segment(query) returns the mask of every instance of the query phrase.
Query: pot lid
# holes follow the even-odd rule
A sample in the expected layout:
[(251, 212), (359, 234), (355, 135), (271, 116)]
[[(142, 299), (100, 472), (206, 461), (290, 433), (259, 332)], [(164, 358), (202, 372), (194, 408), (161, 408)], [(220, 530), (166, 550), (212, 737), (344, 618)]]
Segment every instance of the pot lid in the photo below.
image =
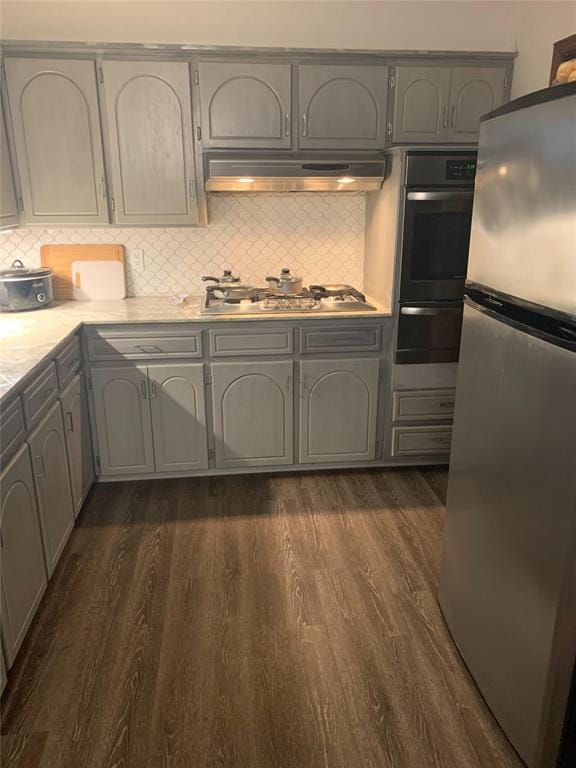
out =
[(21, 260), (18, 259), (14, 261), (9, 269), (0, 270), (0, 279), (11, 280), (16, 280), (24, 278), (37, 278), (50, 276), (53, 271), (51, 267), (26, 268)]
[(292, 275), (289, 268), (282, 268), (280, 278), (274, 277), (267, 277), (266, 279), (269, 281), (277, 281), (285, 283), (292, 283), (301, 282), (303, 278), (299, 276)]

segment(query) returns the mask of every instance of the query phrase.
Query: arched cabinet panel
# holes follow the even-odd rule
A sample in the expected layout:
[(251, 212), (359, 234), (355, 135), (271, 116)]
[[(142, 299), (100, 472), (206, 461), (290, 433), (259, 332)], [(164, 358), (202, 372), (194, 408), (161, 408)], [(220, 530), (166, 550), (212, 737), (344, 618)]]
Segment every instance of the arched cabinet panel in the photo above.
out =
[(213, 363), (212, 368), (212, 385), (216, 466), (220, 468), (242, 466), (263, 466), (289, 464), (293, 463), (293, 389), (292, 384), (293, 364), (290, 360), (267, 362), (239, 363)]
[(442, 140), (447, 126), (450, 82), (450, 69), (443, 67), (417, 67), (407, 66), (398, 68), (396, 77), (395, 96), (395, 111), (393, 137), (393, 142), (437, 142)]
[(5, 64), (10, 106), (14, 130), (16, 152), (22, 190), (25, 223), (40, 223), (95, 224), (108, 222), (96, 79), (95, 62), (83, 60), (66, 60), (7, 58)]
[(202, 364), (148, 366), (156, 472), (194, 471), (208, 468), (207, 435), (203, 368)]
[(199, 62), (199, 73), (202, 139), (205, 147), (286, 148), (291, 147), (291, 64), (259, 64), (247, 62)]
[(0, 101), (0, 229), (11, 228), (17, 226), (19, 222), (19, 212), (16, 197), (13, 171), (9, 152), (5, 117), (4, 110)]
[(463, 67), (452, 71), (450, 117), (448, 139), (456, 142), (477, 141), (479, 133), (480, 120), (483, 115), (495, 109), (503, 103), (504, 97), (505, 71), (501, 68), (491, 67)]
[(147, 373), (146, 367), (108, 367), (106, 368), (92, 368), (91, 373), (95, 416), (102, 475), (127, 475), (154, 472), (154, 457), (152, 443), (152, 432)]
[(349, 359), (337, 360), (305, 361), (301, 363), (300, 395), (301, 399), (300, 418), (300, 462), (305, 463), (367, 461), (375, 458), (376, 428), (379, 376), (379, 359)]
[(113, 185), (114, 215), (117, 222), (122, 224), (171, 225), (194, 225), (197, 220), (193, 157), (193, 135), (188, 64), (180, 62), (103, 61), (103, 68)]
[(46, 587), (47, 577), (38, 518), (38, 511), (28, 445), (24, 444), (0, 477), (2, 492), (0, 519), (0, 529), (2, 544), (1, 573), (2, 605), (2, 638), (8, 669), (12, 665)]
[(299, 66), (299, 101), (300, 107), (299, 148), (338, 149), (375, 149), (384, 147), (386, 130), (386, 107), (388, 83), (388, 67), (372, 65), (325, 65), (307, 64)]

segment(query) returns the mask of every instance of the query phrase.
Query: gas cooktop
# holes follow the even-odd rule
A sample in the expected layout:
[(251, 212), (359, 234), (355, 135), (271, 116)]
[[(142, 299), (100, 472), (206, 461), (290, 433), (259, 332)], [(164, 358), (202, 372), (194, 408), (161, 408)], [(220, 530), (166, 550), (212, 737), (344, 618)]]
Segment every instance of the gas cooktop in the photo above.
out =
[(258, 290), (253, 298), (221, 298), (214, 296), (213, 291), (207, 291), (205, 306), (201, 309), (201, 314), (268, 314), (296, 312), (325, 313), (352, 311), (375, 311), (376, 307), (368, 303), (364, 295), (352, 286), (346, 285), (336, 286), (313, 286), (296, 294), (285, 294), (264, 288)]

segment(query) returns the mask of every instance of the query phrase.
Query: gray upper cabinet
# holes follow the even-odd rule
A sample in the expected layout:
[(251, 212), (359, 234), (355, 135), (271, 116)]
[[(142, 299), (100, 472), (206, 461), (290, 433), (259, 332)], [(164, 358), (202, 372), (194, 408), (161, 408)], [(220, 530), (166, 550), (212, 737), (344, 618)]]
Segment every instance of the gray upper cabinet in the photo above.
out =
[(10, 228), (18, 225), (19, 221), (19, 214), (15, 191), (14, 178), (9, 151), (4, 111), (0, 102), (0, 229)]
[(75, 516), (79, 513), (83, 503), (94, 479), (94, 470), (89, 417), (83, 373), (76, 375), (63, 393), (60, 398), (64, 420), (64, 424)]
[(386, 131), (386, 107), (388, 87), (388, 67), (379, 65), (302, 64), (298, 68), (299, 108), (299, 147), (303, 149), (375, 149), (384, 147)]
[(101, 470), (102, 475), (127, 475), (154, 472), (154, 461), (149, 391), (146, 367), (111, 367), (109, 368), (92, 368), (90, 374), (92, 381), (93, 397)]
[(45, 418), (28, 439), (33, 465), (33, 469), (39, 508), (39, 514), (48, 576), (52, 574), (74, 524), (74, 515), (67, 455), (60, 403), (55, 403)]
[(23, 198), (25, 223), (92, 225), (107, 222), (108, 216), (97, 93), (95, 61), (78, 60), (6, 58), (5, 65), (16, 152)]
[(444, 142), (448, 121), (449, 93), (450, 89), (450, 69), (446, 67), (424, 67), (402, 66), (397, 68), (395, 91), (394, 118), (392, 140), (399, 143)]
[(375, 459), (376, 427), (380, 363), (377, 358), (363, 359), (302, 361), (301, 368), (300, 395), (301, 399), (300, 416), (300, 463), (323, 463), (369, 461)]
[(199, 64), (199, 75), (202, 141), (204, 147), (259, 148), (291, 148), (291, 65), (287, 63), (211, 62), (204, 61)]
[(501, 105), (504, 101), (506, 72), (504, 68), (492, 67), (461, 67), (452, 70), (450, 101), (450, 112), (447, 139), (454, 142), (473, 142), (478, 140), (480, 121), (481, 117)]
[(506, 66), (462, 66), (444, 67), (438, 66), (420, 67), (407, 65), (398, 67), (396, 77), (393, 134), (393, 141), (397, 143), (468, 143), (478, 141), (480, 117), (503, 103), (506, 91)]
[(118, 224), (156, 226), (189, 226), (197, 223), (197, 210), (195, 194), (191, 100), (188, 63), (180, 62), (164, 62), (104, 61), (102, 65), (106, 106), (113, 189), (113, 216)]
[(212, 364), (212, 387), (216, 466), (220, 468), (248, 466), (265, 466), (293, 464), (293, 361), (288, 361), (217, 363)]
[(151, 408), (156, 472), (191, 471), (208, 468), (207, 435), (203, 364), (182, 364), (180, 365), (158, 365), (148, 367), (151, 399)]
[(0, 478), (2, 493), (0, 520), (0, 529), (2, 544), (1, 573), (2, 599), (2, 637), (8, 668), (12, 665), (46, 587), (47, 581), (35, 493), (28, 447), (24, 444)]

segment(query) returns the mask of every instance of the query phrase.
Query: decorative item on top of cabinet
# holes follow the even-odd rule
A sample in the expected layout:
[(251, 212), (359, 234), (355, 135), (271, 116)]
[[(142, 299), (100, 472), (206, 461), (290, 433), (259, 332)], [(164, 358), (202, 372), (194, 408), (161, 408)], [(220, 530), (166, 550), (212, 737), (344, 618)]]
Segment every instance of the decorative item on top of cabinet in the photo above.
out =
[(2, 638), (8, 668), (11, 667), (47, 585), (47, 577), (38, 518), (38, 512), (28, 446), (24, 444), (0, 477), (2, 492), (0, 520), (0, 535), (2, 550), (1, 566)]
[(375, 459), (380, 360), (376, 358), (364, 359), (302, 361), (301, 366), (300, 399), (300, 463), (312, 463), (368, 461)]
[(24, 209), (23, 219), (26, 224), (59, 224), (92, 225), (108, 222), (108, 213), (97, 93), (95, 61), (9, 57), (4, 60)]
[(81, 371), (72, 380), (60, 397), (63, 415), (72, 491), (75, 517), (78, 515), (94, 479), (94, 468), (88, 407), (83, 375)]
[(20, 216), (16, 196), (13, 170), (11, 163), (9, 151), (7, 133), (4, 110), (0, 101), (0, 229), (6, 229), (14, 227), (18, 225)]
[(478, 140), (480, 117), (503, 103), (507, 87), (507, 71), (505, 66), (422, 66), (400, 65), (396, 71), (393, 143), (470, 143)]
[(287, 63), (274, 63), (201, 61), (198, 68), (201, 114), (201, 139), (204, 147), (253, 148), (291, 148), (291, 65)]
[(71, 486), (61, 409), (59, 403), (55, 403), (45, 418), (28, 439), (33, 465), (34, 478), (37, 494), (41, 527), (48, 575), (52, 575), (70, 533), (74, 525), (74, 511), (71, 490)]
[(251, 466), (289, 465), (293, 463), (293, 361), (259, 361), (255, 362), (215, 363), (211, 365), (216, 467), (221, 468)]
[(384, 147), (386, 138), (386, 108), (388, 88), (388, 67), (380, 65), (310, 64), (298, 65), (298, 80), (300, 127), (298, 144), (301, 149), (379, 149)]
[(116, 61), (105, 60), (102, 64), (103, 82), (107, 111), (112, 174), (112, 209), (115, 222), (121, 224), (153, 226), (191, 226), (197, 223), (197, 214), (193, 150), (193, 138), (189, 70), (186, 62)]

